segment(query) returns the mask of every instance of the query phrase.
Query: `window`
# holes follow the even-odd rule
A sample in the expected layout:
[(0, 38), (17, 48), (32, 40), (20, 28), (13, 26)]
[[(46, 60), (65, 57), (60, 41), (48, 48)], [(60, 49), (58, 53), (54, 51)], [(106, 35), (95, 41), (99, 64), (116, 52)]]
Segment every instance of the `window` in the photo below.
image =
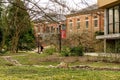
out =
[(119, 27), (119, 13), (120, 15), (119, 10), (119, 6), (115, 6), (117, 7), (114, 7), (114, 12), (115, 24), (114, 23), (115, 27), (115, 33), (119, 33), (120, 28)]
[(86, 28), (90, 27), (89, 26), (89, 21), (87, 16), (85, 19)]
[(88, 17), (84, 18), (86, 19), (85, 25), (86, 23), (86, 28), (90, 27), (89, 26), (89, 22)]
[(89, 21), (86, 21), (86, 27), (87, 29), (89, 25)]
[(113, 8), (110, 8), (109, 11), (109, 34), (112, 34), (113, 32)]
[(46, 27), (46, 32), (49, 33), (50, 31), (49, 27)]
[(108, 28), (108, 34), (120, 33), (120, 6), (114, 6), (114, 7), (107, 9), (107, 14), (108, 16), (107, 15)]
[(73, 23), (71, 19), (69, 23), (70, 30), (72, 30)]
[(57, 28), (57, 33), (59, 33), (59, 28)]
[(77, 19), (77, 29), (80, 29), (80, 19)]
[(98, 20), (94, 20), (94, 26), (97, 27), (98, 27)]
[(66, 25), (64, 24), (62, 24), (62, 30), (66, 30)]
[(51, 32), (54, 33), (55, 31), (55, 29), (52, 25), (51, 27)]
[(98, 27), (98, 17), (96, 16), (94, 16), (94, 27)]

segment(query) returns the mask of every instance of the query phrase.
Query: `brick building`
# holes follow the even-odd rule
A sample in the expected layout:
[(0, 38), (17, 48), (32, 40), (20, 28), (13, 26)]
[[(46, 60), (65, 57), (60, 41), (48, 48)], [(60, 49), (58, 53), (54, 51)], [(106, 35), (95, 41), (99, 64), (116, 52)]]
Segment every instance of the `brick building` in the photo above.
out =
[[(41, 19), (37, 20), (34, 21), (34, 30), (37, 43), (38, 43), (38, 39), (40, 42), (40, 43), (44, 44), (45, 42), (45, 45), (48, 44), (54, 43), (52, 44), (56, 43), (54, 44), (58, 43), (59, 36), (60, 30), (59, 29), (59, 25), (65, 24), (64, 25), (66, 24), (65, 18), (66, 19), (63, 15), (55, 14), (54, 13), (52, 14), (49, 13), (48, 15), (49, 17), (44, 16), (46, 17), (43, 16)], [(61, 27), (61, 28), (62, 29), (64, 26)], [(45, 41), (48, 40), (50, 41)]]
[(99, 32), (103, 32), (104, 30), (104, 14), (103, 10), (98, 9), (97, 5), (94, 5), (90, 6), (84, 9), (71, 14), (66, 15), (67, 30), (67, 36), (71, 35), (72, 34), (84, 33), (82, 32), (86, 31), (93, 33), (90, 35), (93, 37), (97, 31)]

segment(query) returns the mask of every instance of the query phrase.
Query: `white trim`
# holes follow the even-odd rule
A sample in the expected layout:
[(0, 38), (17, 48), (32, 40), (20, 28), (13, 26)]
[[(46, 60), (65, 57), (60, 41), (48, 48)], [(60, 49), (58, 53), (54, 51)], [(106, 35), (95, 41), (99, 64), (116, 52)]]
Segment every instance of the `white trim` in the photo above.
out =
[(120, 34), (108, 34), (110, 35), (106, 35), (96, 36), (96, 39), (116, 39), (120, 38)]

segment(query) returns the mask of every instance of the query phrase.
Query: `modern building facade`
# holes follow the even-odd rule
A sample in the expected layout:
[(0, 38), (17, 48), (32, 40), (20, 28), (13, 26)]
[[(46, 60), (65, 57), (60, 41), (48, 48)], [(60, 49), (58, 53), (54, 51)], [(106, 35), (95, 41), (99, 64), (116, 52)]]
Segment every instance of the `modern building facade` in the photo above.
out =
[(100, 9), (104, 9), (105, 22), (104, 29), (104, 35), (95, 37), (98, 39), (104, 39), (104, 52), (105, 52), (120, 53), (120, 0), (98, 0), (98, 4)]
[(98, 9), (97, 5), (93, 5), (89, 7), (75, 13), (70, 14), (66, 15), (67, 30), (67, 34), (68, 38), (71, 34), (80, 34), (86, 31), (89, 33), (89, 32), (92, 33), (91, 36), (92, 37), (96, 34), (94, 33), (98, 31), (99, 32), (103, 32), (104, 30), (104, 11), (99, 9)]

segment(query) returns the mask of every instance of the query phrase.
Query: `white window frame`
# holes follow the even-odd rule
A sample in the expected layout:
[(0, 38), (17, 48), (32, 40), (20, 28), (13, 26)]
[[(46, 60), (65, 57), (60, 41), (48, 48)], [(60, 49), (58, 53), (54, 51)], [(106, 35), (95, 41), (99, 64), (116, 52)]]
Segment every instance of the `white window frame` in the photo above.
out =
[[(98, 17), (93, 19), (94, 24), (93, 24), (95, 28), (98, 28), (99, 26), (99, 17), (96, 15)], [(95, 26), (95, 20), (97, 20), (97, 26)]]

